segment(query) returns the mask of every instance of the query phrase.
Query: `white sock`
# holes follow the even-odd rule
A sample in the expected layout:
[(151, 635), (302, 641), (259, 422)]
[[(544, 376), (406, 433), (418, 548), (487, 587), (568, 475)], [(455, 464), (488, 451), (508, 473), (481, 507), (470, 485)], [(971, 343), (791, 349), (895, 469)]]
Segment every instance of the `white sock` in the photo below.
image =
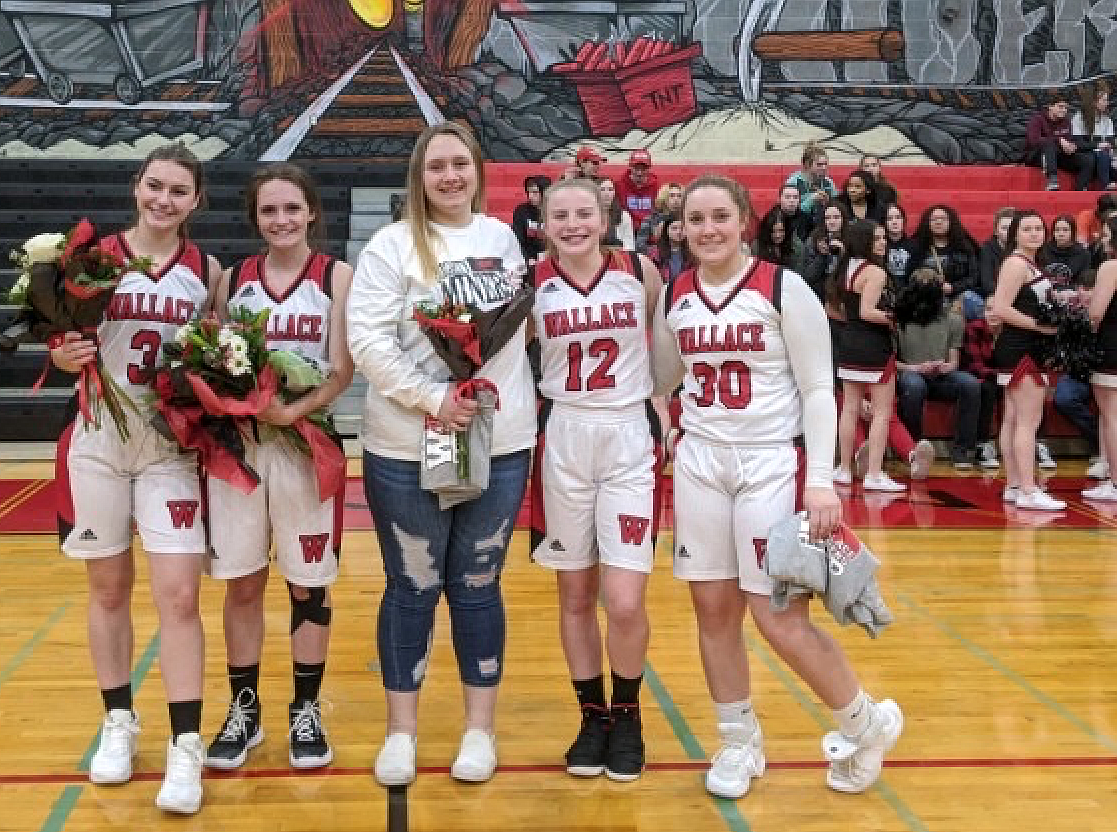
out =
[(719, 724), (729, 724), (742, 725), (754, 732), (759, 727), (750, 697), (744, 700), (727, 703), (715, 703), (715, 710)]
[(845, 736), (852, 739), (859, 737), (869, 725), (872, 701), (863, 690), (859, 689), (858, 693), (846, 707), (832, 711), (838, 724), (840, 732)]

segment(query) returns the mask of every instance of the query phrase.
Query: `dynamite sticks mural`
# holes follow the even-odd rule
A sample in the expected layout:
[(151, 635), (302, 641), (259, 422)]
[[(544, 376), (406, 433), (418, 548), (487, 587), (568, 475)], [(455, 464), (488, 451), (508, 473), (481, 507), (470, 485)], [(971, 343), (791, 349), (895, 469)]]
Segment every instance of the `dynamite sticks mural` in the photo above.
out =
[(1016, 160), (1028, 114), (1055, 94), (1077, 99), (1111, 83), (1117, 70), (1117, 5), (1108, 0), (475, 0), (124, 0), (73, 4), (54, 0), (0, 0), (0, 154), (10, 156), (143, 155), (153, 143), (183, 139), (205, 158), (405, 158), (421, 127), (435, 119), (459, 119), (472, 124), (491, 158), (505, 160), (563, 159), (584, 141), (610, 152), (647, 146), (660, 158), (789, 161), (806, 140), (823, 139), (837, 156), (863, 148), (894, 158), (948, 162)]

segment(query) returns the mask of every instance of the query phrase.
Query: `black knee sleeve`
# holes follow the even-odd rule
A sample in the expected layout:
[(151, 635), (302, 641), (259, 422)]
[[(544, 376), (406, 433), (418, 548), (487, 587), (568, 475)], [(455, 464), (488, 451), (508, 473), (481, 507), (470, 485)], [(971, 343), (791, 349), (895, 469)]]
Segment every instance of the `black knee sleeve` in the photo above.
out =
[(308, 597), (300, 599), (295, 595), (295, 588), (288, 580), (287, 585), (291, 601), (291, 633), (294, 634), (303, 623), (307, 621), (323, 627), (329, 626), (333, 610), (325, 604), (327, 593), (326, 587), (312, 587), (304, 588)]

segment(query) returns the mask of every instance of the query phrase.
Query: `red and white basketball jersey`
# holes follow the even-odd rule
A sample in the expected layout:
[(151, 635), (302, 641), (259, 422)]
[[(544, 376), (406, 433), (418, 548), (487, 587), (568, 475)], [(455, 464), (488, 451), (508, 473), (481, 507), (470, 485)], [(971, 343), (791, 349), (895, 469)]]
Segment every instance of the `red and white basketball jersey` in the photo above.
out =
[(266, 344), (269, 349), (296, 352), (309, 358), (328, 360), (328, 339), (332, 301), (330, 284), (335, 258), (322, 253), (313, 253), (309, 258), (302, 273), (285, 294), (275, 294), (267, 285), (264, 254), (247, 258), (234, 268), (228, 303), (229, 310), (240, 307), (257, 314), (267, 308), (271, 310), (266, 326)]
[[(97, 332), (101, 358), (105, 369), (135, 403), (141, 404), (150, 393), (149, 380), (161, 357), (163, 343), (173, 340), (179, 328), (200, 313), (207, 299), (208, 258), (192, 243), (183, 241), (174, 257), (157, 273), (131, 269), (123, 275)], [(123, 236), (118, 234), (101, 240), (98, 244), (102, 250), (117, 255), (126, 261), (135, 257)]]
[(557, 402), (595, 408), (615, 408), (635, 404), (648, 398), (653, 390), (647, 330), (647, 298), (636, 255), (611, 251), (606, 257), (601, 270), (587, 289), (580, 289), (551, 258), (547, 258), (536, 266), (536, 292), (533, 313), (536, 333), (541, 349), (542, 381), (539, 389), (542, 395)]
[[(720, 302), (714, 302), (700, 284), (695, 269), (687, 270), (668, 285), (664, 312), (686, 370), (683, 385), (680, 425), (687, 434), (718, 444), (783, 444), (802, 434), (802, 406), (781, 328), (782, 269), (754, 258), (742, 277)], [(829, 338), (824, 331), (818, 338)]]

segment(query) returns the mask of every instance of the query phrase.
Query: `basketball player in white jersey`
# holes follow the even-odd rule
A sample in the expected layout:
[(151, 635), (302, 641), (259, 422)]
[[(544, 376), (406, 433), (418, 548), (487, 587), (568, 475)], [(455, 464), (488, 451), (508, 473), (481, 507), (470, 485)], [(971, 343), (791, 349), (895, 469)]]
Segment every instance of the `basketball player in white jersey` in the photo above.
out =
[[(259, 441), (246, 437), (246, 457), (262, 481), (248, 497), (219, 479), (207, 478), (211, 537), (210, 575), (227, 581), (223, 621), (232, 700), (223, 727), (207, 750), (207, 766), (229, 770), (244, 764), (248, 750), (263, 741), (258, 680), (264, 633), (264, 606), (271, 547), (290, 594), (294, 697), (289, 707), (289, 761), (294, 768), (312, 768), (327, 765), (332, 760), (318, 701), (326, 660), (332, 611), (327, 587), (337, 578), (343, 503), (341, 494), (322, 500), (310, 456), (261, 425)], [(282, 163), (263, 168), (250, 181), (247, 194), (249, 220), (267, 244), (267, 252), (246, 259), (226, 272), (218, 303), (256, 313), (271, 309), (266, 326), (266, 347), (297, 352), (330, 366), (325, 382), (287, 405), (276, 398), (259, 420), (284, 427), (334, 401), (349, 385), (354, 371), (345, 336), (345, 304), (353, 269), (320, 251), (324, 219), (321, 201), (309, 175), (297, 165)]]
[[(751, 778), (761, 775), (766, 767), (760, 728), (752, 706), (742, 623), (745, 611), (750, 611), (762, 635), (835, 714), (843, 740), (831, 760), (827, 783), (844, 792), (862, 792), (878, 779), (884, 756), (903, 728), (901, 710), (890, 700), (876, 703), (865, 694), (837, 642), (810, 622), (807, 598), (797, 598), (786, 612), (774, 613), (769, 606), (773, 583), (764, 570), (765, 543), (770, 527), (802, 507), (808, 512), (812, 539), (828, 538), (840, 521), (841, 507), (831, 482), (836, 419), (826, 317), (817, 297), (799, 275), (742, 254), (741, 241), (750, 210), (747, 194), (736, 182), (720, 176), (703, 175), (686, 188), (683, 210), (687, 239), (699, 265), (668, 283), (654, 318), (655, 388), (666, 392), (683, 382), (681, 424), (683, 432), (674, 461), (675, 529), (674, 573), (689, 583), (699, 631), (700, 652), (723, 743), (706, 775), (707, 790), (721, 797), (738, 798), (747, 793)], [(806, 451), (805, 488), (796, 440), (802, 436)]]
[(85, 561), (90, 589), (88, 620), (90, 648), (106, 712), (97, 749), (90, 762), (89, 779), (97, 784), (119, 784), (130, 780), (140, 724), (133, 708), (130, 681), (134, 641), (130, 607), (135, 570), (131, 548), (133, 520), (148, 558), (149, 579), (160, 623), (160, 669), (169, 705), (172, 737), (168, 747), (165, 779), (155, 802), (166, 811), (192, 815), (200, 809), (203, 753), (200, 730), (204, 645), (198, 606), (200, 576), (206, 544), (200, 482), (195, 455), (185, 454), (151, 428), (146, 401), (151, 394), (149, 381), (163, 345), (185, 322), (211, 307), (222, 269), (185, 237), (185, 223), (202, 198), (202, 168), (197, 159), (179, 143), (153, 151), (140, 168), (134, 187), (138, 218), (132, 227), (99, 243), (126, 260), (149, 257), (150, 268), (125, 273), (94, 339), (68, 332), (50, 354), (58, 368), (74, 373), (100, 355), (104, 369), (138, 406), (142, 415), (127, 412), (129, 439), (123, 440), (107, 414), (98, 428), (76, 416), (58, 442), (59, 527), (65, 554)]
[[(541, 475), (547, 534), (534, 551), (534, 561), (557, 571), (562, 644), (582, 712), (581, 730), (566, 756), (568, 772), (580, 777), (604, 773), (615, 781), (637, 780), (645, 764), (638, 699), (649, 635), (644, 593), (652, 565), (659, 504), (658, 473), (662, 461), (655, 450), (659, 426), (650, 422), (648, 407), (652, 389), (648, 323), (662, 284), (654, 264), (644, 255), (604, 250), (602, 243), (608, 224), (592, 180), (574, 179), (551, 185), (543, 200), (543, 220), (550, 256), (537, 263), (533, 324), (540, 345), (544, 431), (536, 457), (536, 471)], [(612, 673), (612, 705), (607, 707), (602, 669), (602, 641), (596, 611), (599, 594), (603, 597), (608, 622), (606, 648)]]

